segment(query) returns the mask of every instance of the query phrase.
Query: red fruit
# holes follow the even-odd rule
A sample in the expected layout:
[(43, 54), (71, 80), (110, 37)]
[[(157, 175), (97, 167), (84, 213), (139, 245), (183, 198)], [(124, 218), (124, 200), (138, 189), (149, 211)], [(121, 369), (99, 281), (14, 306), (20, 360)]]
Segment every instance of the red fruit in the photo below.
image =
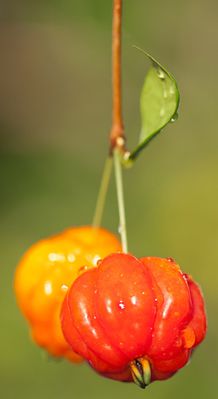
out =
[(206, 332), (206, 319), (202, 294), (196, 283), (188, 276), (182, 273), (178, 265), (170, 258), (165, 259), (148, 257), (140, 260), (128, 254), (117, 253), (108, 256), (102, 260), (98, 268), (87, 271), (74, 282), (67, 294), (63, 304), (61, 317), (64, 336), (74, 351), (86, 359), (95, 370), (106, 377), (122, 381), (134, 381), (143, 389), (150, 381), (167, 379), (187, 363), (194, 347), (202, 341)]

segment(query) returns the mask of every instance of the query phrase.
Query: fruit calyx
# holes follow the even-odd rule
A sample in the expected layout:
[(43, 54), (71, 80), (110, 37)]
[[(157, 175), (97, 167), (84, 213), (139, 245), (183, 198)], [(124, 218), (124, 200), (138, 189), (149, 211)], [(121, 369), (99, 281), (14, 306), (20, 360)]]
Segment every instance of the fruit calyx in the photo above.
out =
[(144, 357), (133, 360), (130, 364), (131, 372), (133, 380), (140, 388), (144, 389), (150, 384), (151, 380), (151, 369), (149, 361), (145, 358), (142, 358)]

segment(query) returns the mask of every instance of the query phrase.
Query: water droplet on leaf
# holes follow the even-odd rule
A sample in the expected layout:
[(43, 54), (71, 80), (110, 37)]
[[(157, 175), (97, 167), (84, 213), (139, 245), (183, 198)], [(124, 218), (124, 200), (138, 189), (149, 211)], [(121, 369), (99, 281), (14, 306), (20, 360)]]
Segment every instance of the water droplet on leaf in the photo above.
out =
[(170, 122), (173, 123), (178, 119), (178, 113), (175, 113), (171, 119)]
[(160, 79), (163, 80), (165, 79), (165, 74), (163, 70), (159, 67), (157, 69), (157, 74)]

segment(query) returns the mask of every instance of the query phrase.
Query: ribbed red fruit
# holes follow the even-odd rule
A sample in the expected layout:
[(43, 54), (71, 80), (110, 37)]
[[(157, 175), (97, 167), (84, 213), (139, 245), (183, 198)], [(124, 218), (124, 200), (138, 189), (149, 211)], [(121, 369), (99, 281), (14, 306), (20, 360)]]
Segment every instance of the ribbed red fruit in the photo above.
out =
[(102, 260), (97, 268), (87, 271), (76, 280), (67, 293), (63, 304), (61, 317), (64, 336), (74, 351), (86, 359), (95, 370), (106, 377), (123, 381), (133, 381), (143, 388), (151, 381), (167, 379), (188, 362), (193, 350), (205, 338), (206, 328), (206, 320), (203, 297), (199, 288), (190, 276), (182, 273), (179, 266), (170, 258), (165, 259), (150, 257), (140, 259), (128, 254), (117, 253), (108, 256)]

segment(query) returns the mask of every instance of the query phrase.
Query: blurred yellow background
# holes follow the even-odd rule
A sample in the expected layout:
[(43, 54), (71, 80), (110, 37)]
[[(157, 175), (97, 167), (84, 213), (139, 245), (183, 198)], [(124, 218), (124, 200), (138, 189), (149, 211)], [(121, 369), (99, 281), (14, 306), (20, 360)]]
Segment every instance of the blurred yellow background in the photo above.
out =
[[(1, 253), (0, 284), (0, 397), (7, 399), (58, 399), (139, 398), (143, 395), (150, 399), (181, 398), (218, 398), (217, 377), (218, 356), (217, 341), (218, 317), (217, 269), (218, 249), (218, 138), (217, 130), (218, 78), (218, 4), (216, 0), (163, 1), (124, 1), (123, 38), (123, 82), (125, 126), (130, 149), (136, 142), (140, 126), (139, 113), (139, 95), (147, 67), (144, 57), (131, 46), (135, 44), (144, 48), (166, 66), (177, 79), (181, 94), (180, 116), (176, 124), (169, 126), (147, 149), (139, 158), (134, 168), (125, 172), (125, 189), (129, 243), (130, 251), (137, 255), (171, 256), (202, 285), (206, 300), (209, 323), (207, 338), (194, 355), (191, 363), (169, 381), (152, 384), (144, 393), (135, 386), (111, 381), (101, 378), (85, 365), (74, 366), (64, 361), (57, 362), (50, 359), (29, 340), (27, 325), (17, 308), (13, 290), (13, 276), (16, 265), (25, 250), (36, 240), (59, 231), (71, 225), (91, 224), (103, 165), (107, 150), (107, 137), (111, 121), (111, 1), (89, 0), (80, 1), (68, 0), (59, 1), (2, 0), (0, 18), (0, 180), (1, 184), (0, 211), (0, 249)], [(117, 232), (118, 220), (115, 188), (112, 182), (104, 216), (104, 226)]]

